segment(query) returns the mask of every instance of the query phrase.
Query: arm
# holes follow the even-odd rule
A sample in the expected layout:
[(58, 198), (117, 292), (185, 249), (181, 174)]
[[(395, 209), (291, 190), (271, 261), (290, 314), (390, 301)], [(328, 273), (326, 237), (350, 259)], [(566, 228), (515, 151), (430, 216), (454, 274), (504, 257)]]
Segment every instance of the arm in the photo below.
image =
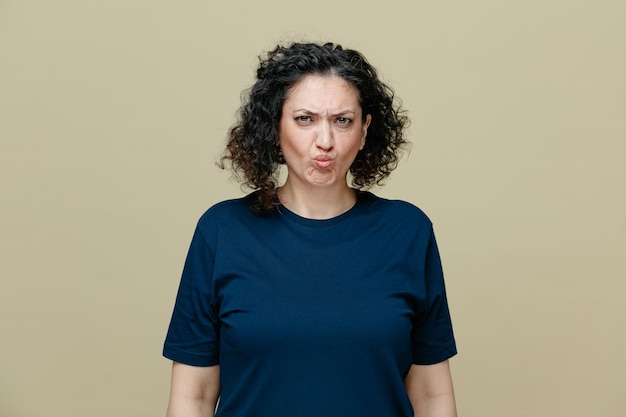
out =
[(169, 402), (166, 417), (213, 417), (219, 395), (219, 365), (207, 367), (199, 367), (187, 365), (178, 362), (174, 362), (172, 367), (171, 388)]
[(410, 400), (414, 409), (415, 417), (457, 417), (456, 406), (452, 381), (449, 364), (448, 360), (432, 365), (412, 365), (405, 379), (405, 386)]

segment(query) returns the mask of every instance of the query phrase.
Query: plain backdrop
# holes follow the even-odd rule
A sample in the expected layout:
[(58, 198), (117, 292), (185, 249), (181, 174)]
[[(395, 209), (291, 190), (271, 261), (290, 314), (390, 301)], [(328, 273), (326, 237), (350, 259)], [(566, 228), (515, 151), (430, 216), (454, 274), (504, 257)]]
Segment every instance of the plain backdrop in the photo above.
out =
[(197, 219), (214, 202), (244, 194), (228, 173), (215, 167), (243, 91), (252, 83), (258, 55), (279, 43), (297, 40), (334, 41), (363, 52), (395, 90), (413, 121), (409, 133), (413, 146), (384, 187), (373, 190), (382, 196), (409, 200), (427, 212), (434, 223), (442, 255), (459, 351), (452, 363), (460, 417), (626, 416), (626, 163), (626, 4), (623, 0), (341, 1), (290, 1), (56, 0), (1, 0), (0, 5), (0, 416), (12, 417), (50, 416), (143, 417), (165, 415), (171, 364), (160, 355), (187, 247)]

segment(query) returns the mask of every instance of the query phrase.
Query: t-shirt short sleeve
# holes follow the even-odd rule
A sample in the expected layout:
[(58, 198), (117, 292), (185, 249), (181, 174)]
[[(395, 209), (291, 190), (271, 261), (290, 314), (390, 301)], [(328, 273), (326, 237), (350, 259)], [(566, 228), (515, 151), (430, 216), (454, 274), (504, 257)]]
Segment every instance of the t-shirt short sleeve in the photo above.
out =
[(164, 345), (163, 354), (166, 358), (192, 366), (211, 366), (219, 363), (219, 333), (217, 315), (213, 296), (212, 275), (214, 260), (213, 254), (204, 237), (199, 223), (192, 239), (185, 263), (170, 324)]
[(423, 267), (423, 281), (425, 298), (419, 311), (416, 315), (412, 337), (413, 349), (413, 363), (421, 365), (434, 364), (448, 359), (457, 353), (456, 345), (449, 311), (440, 256), (435, 237), (431, 226), (430, 235), (425, 248)]

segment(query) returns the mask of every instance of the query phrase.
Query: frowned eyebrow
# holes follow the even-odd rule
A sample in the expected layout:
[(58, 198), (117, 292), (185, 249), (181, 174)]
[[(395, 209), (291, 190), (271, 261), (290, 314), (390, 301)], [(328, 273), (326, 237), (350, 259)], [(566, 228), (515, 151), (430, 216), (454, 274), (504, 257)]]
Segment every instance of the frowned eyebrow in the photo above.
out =
[[(319, 113), (309, 110), (305, 108), (301, 108), (292, 111), (292, 114), (298, 113), (302, 113), (306, 115), (318, 115)], [(331, 115), (331, 116), (336, 117), (340, 117), (348, 115), (356, 115), (355, 111), (351, 110), (345, 110), (338, 112)]]

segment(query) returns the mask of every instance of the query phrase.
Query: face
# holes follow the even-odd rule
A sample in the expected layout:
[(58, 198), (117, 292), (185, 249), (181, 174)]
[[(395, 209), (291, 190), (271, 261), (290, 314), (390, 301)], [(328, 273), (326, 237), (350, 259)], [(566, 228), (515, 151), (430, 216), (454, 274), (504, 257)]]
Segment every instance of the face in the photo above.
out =
[(282, 115), (279, 126), (279, 142), (288, 170), (287, 186), (304, 187), (348, 187), (346, 181), (347, 173), (357, 154), (364, 147), (367, 128), (371, 119), (370, 114), (363, 120), (358, 91), (355, 87), (340, 77), (336, 76), (309, 75), (301, 79), (290, 88), (283, 104)]

